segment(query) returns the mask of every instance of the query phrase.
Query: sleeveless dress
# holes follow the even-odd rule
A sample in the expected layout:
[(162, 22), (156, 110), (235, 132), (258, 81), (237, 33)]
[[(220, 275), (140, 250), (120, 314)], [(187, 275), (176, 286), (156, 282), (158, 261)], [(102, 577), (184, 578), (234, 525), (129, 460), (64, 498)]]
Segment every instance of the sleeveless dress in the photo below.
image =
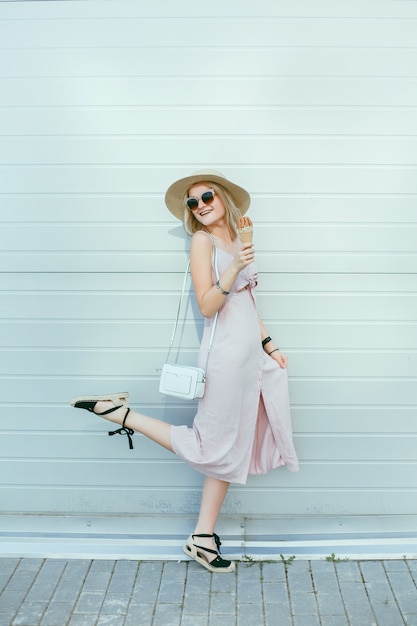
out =
[[(189, 465), (205, 475), (233, 483), (245, 484), (249, 474), (262, 474), (285, 464), (290, 471), (298, 471), (298, 462), (293, 443), (288, 388), (287, 370), (281, 368), (264, 350), (262, 346), (254, 289), (257, 283), (256, 265), (252, 263), (241, 271), (219, 312), (215, 334), (206, 372), (206, 387), (204, 397), (198, 401), (198, 408), (191, 428), (184, 425), (171, 427), (171, 442), (174, 452)], [(205, 368), (213, 318), (206, 319), (198, 360), (199, 367)], [(217, 247), (218, 269), (220, 276), (234, 257)], [(213, 281), (217, 280), (213, 266)]]

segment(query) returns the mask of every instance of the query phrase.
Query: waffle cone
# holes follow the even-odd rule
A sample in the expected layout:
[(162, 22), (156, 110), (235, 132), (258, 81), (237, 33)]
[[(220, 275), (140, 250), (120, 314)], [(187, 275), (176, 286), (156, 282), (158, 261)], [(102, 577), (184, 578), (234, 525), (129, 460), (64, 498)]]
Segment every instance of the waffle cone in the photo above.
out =
[(246, 216), (239, 217), (238, 226), (238, 232), (242, 243), (252, 243), (253, 235), (253, 224), (250, 218)]

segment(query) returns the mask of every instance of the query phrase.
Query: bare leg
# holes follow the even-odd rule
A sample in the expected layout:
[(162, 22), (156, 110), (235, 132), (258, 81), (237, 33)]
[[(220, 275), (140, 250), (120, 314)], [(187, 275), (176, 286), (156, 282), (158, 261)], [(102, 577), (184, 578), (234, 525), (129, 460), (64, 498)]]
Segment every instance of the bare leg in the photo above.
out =
[[(135, 412), (131, 410), (129, 413), (125, 423), (125, 426), (139, 432), (170, 451), (173, 452), (170, 435), (171, 426), (169, 423)], [(102, 417), (114, 423), (121, 425), (126, 413), (127, 408), (123, 405), (120, 409)], [(93, 410), (97, 414), (104, 412), (115, 405), (112, 401), (99, 401)]]
[[(206, 476), (203, 488), (202, 497), (199, 516), (194, 534), (213, 534), (218, 517), (223, 503), (229, 487), (229, 483), (222, 480)], [(201, 538), (195, 540), (199, 545), (208, 547), (213, 549), (215, 546), (213, 539)], [(209, 560), (212, 560), (213, 556), (207, 553)]]

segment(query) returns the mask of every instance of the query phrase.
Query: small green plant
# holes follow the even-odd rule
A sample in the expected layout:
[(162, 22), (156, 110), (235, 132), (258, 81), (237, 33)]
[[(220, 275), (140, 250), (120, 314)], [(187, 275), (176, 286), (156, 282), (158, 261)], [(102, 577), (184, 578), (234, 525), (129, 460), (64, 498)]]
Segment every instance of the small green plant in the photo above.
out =
[(296, 558), (295, 555), (293, 555), (289, 557), (284, 557), (284, 555), (280, 554), (280, 556), (281, 560), (285, 567), (286, 569), (289, 565), (293, 564), (292, 563), (295, 559)]
[(241, 561), (241, 562), (245, 563), (247, 567), (250, 567), (257, 563), (257, 561), (252, 557), (248, 555), (243, 555)]
[(343, 561), (347, 561), (350, 559), (346, 558), (344, 559), (336, 557), (335, 553), (331, 553), (329, 557), (328, 555), (325, 559), (326, 561), (335, 563), (339, 563)]

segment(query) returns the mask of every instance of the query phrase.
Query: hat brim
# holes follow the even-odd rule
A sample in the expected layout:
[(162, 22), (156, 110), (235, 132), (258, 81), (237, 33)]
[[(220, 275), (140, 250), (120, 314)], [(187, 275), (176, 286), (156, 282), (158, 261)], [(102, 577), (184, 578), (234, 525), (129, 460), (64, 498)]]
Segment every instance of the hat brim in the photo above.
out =
[(165, 203), (170, 212), (178, 219), (183, 221), (185, 208), (184, 197), (187, 190), (195, 184), (200, 182), (213, 183), (219, 184), (228, 191), (235, 205), (244, 216), (250, 205), (250, 195), (245, 189), (233, 183), (223, 176), (220, 172), (207, 170), (195, 173), (187, 177), (182, 178), (173, 183), (166, 192), (165, 197)]

